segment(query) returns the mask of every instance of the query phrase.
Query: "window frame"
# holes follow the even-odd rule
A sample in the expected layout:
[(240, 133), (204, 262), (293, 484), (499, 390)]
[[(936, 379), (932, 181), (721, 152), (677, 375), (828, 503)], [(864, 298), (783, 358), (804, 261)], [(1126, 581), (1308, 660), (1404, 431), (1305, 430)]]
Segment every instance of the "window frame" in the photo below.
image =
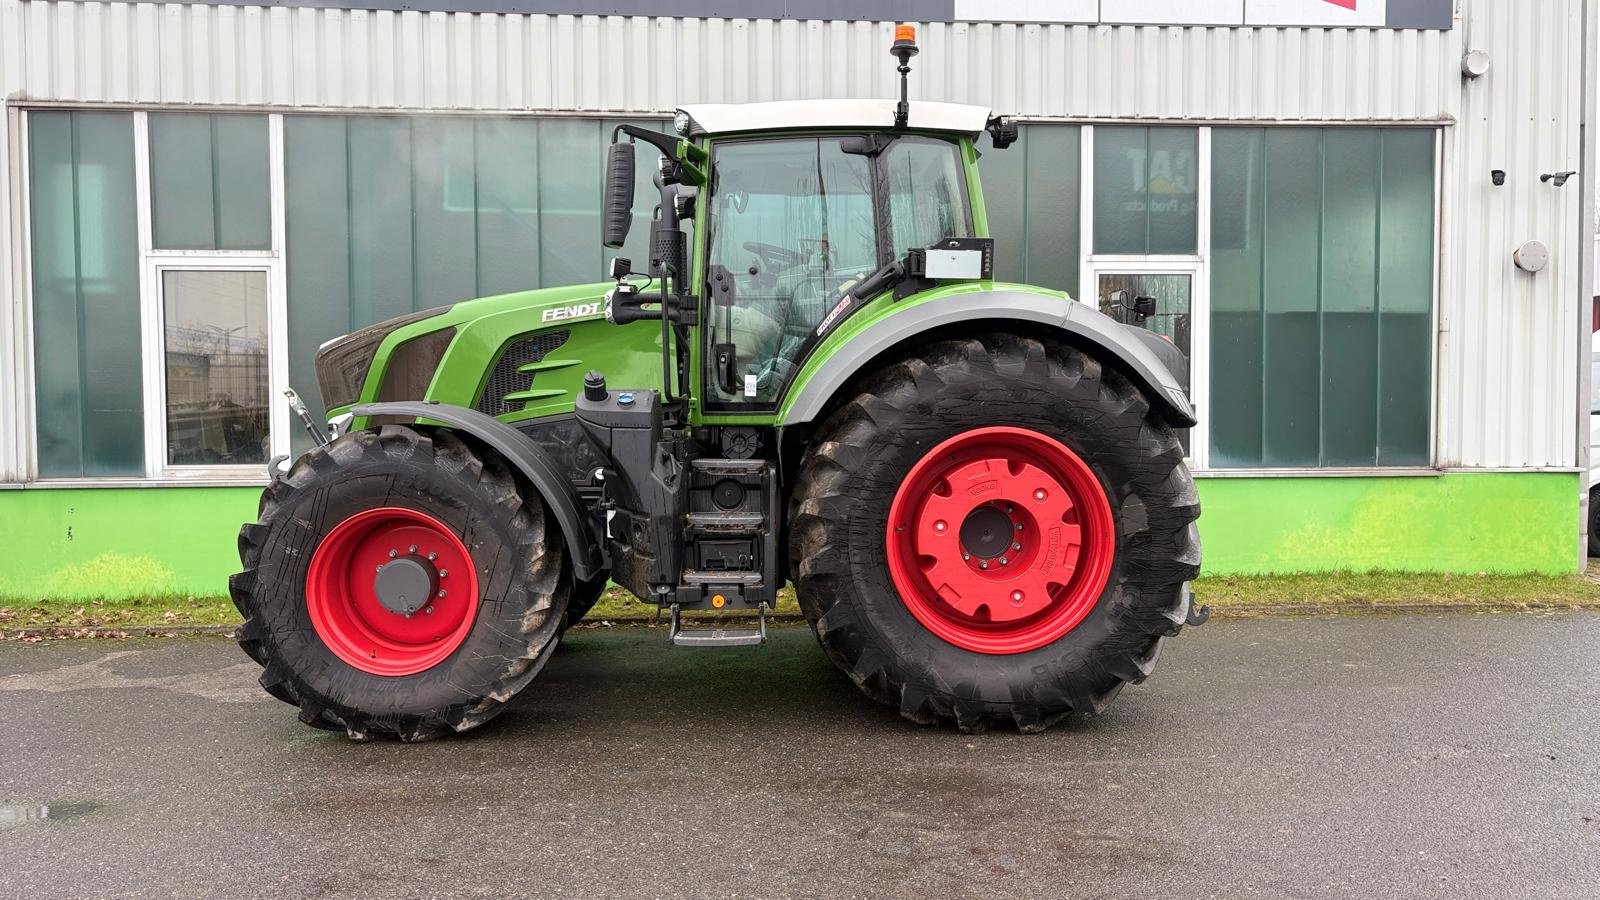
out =
[[(695, 240), (703, 241), (703, 250), (692, 254), (704, 258), (704, 271), (695, 272), (696, 287), (702, 297), (702, 322), (708, 321), (713, 309), (706, 283), (710, 273), (711, 251), (716, 240), (715, 209), (716, 155), (721, 148), (762, 143), (798, 143), (806, 141), (837, 140), (868, 136), (874, 132), (857, 129), (841, 129), (799, 134), (736, 135), (709, 141), (708, 182), (699, 191), (698, 207), (704, 211), (703, 223), (697, 219)], [(779, 409), (793, 386), (793, 379), (787, 380), (778, 394), (770, 401), (721, 400), (709, 398), (707, 386), (714, 381), (711, 327), (701, 327), (690, 363), (692, 388), (699, 400), (705, 424), (718, 424), (736, 416), (769, 413)], [(866, 157), (871, 186), (878, 268), (889, 263), (895, 241), (889, 187), (882, 159), (891, 150), (892, 144)], [(972, 186), (967, 179), (961, 139), (914, 131), (894, 135), (894, 142), (906, 139), (919, 143), (947, 145), (957, 155), (959, 204), (967, 234), (977, 234), (977, 219), (972, 210)], [(814, 335), (798, 348), (793, 363), (797, 375), (827, 335)]]
[[(1215, 469), (1210, 467), (1211, 339), (1211, 282), (1212, 180), (1211, 149), (1213, 128), (1308, 127), (1302, 122), (1241, 122), (1236, 124), (1191, 126), (1197, 128), (1197, 254), (1189, 255), (1094, 254), (1094, 123), (1080, 125), (1080, 158), (1089, 162), (1080, 166), (1080, 273), (1076, 299), (1098, 309), (1098, 276), (1102, 274), (1192, 274), (1191, 313), (1192, 340), (1190, 397), (1200, 423), (1193, 430), (1188, 464), (1198, 477), (1337, 477), (1399, 475), (1435, 475), (1444, 470), (1438, 458), (1440, 353), (1438, 348), (1440, 312), (1439, 293), (1442, 258), (1444, 129), (1436, 123), (1402, 123), (1390, 125), (1359, 122), (1314, 124), (1319, 128), (1425, 128), (1433, 130), (1433, 252), (1430, 306), (1430, 362), (1427, 466), (1244, 467)], [(1139, 124), (1166, 125), (1183, 123), (1119, 121), (1115, 125)]]
[(149, 110), (135, 112), (134, 127), (136, 198), (141, 264), (140, 295), (144, 401), (145, 480), (174, 483), (264, 483), (267, 479), (265, 465), (173, 465), (167, 463), (166, 367), (163, 274), (168, 271), (259, 271), (267, 276), (269, 377), (267, 388), (270, 458), (290, 453), (289, 409), (281, 397), (288, 384), (288, 335), (285, 260), (284, 170), (282, 114), (267, 114), (270, 247), (266, 250), (174, 250), (155, 247), (150, 162)]
[(1089, 161), (1080, 167), (1080, 270), (1077, 300), (1098, 310), (1098, 284), (1100, 275), (1131, 274), (1185, 274), (1191, 277), (1190, 312), (1191, 320), (1190, 399), (1200, 421), (1190, 432), (1190, 453), (1186, 461), (1198, 474), (1208, 471), (1210, 431), (1208, 411), (1210, 400), (1210, 326), (1211, 128), (1202, 126), (1196, 129), (1196, 254), (1098, 254), (1094, 252), (1095, 188), (1095, 125), (1085, 125), (1080, 128), (1080, 159)]
[(268, 305), (268, 373), (267, 396), (269, 431), (269, 458), (289, 453), (287, 405), (280, 400), (282, 392), (273, 390), (287, 378), (286, 354), (275, 323), (273, 295), (282, 277), (270, 260), (249, 264), (226, 258), (175, 257), (164, 254), (147, 255), (141, 284), (149, 295), (142, 306), (142, 340), (144, 352), (145, 451), (147, 476), (175, 481), (209, 481), (219, 479), (249, 479), (262, 474), (266, 463), (241, 465), (174, 464), (167, 462), (168, 448), (164, 274), (170, 272), (256, 272), (266, 276)]
[(29, 184), (32, 161), (27, 151), (29, 112), (77, 108), (70, 105), (8, 107), (13, 158), (20, 162), (11, 169), (22, 202), (17, 205), (22, 297), (29, 298), (20, 313), (22, 327), (15, 329), (19, 372), (16, 420), (23, 425), (12, 448), (14, 462), (0, 471), (7, 483), (53, 487), (152, 487), (170, 485), (259, 486), (268, 482), (266, 465), (167, 465), (166, 460), (165, 340), (161, 277), (168, 270), (261, 271), (268, 278), (269, 444), (272, 456), (289, 453), (291, 424), (288, 406), (280, 399), (288, 383), (287, 285), (285, 271), (284, 163), (282, 113), (259, 111), (267, 118), (270, 246), (265, 250), (176, 250), (154, 247), (148, 113), (174, 111), (166, 107), (130, 109), (133, 119), (134, 188), (139, 267), (138, 291), (141, 357), (144, 469), (141, 475), (44, 478), (39, 475), (32, 319), (33, 276)]

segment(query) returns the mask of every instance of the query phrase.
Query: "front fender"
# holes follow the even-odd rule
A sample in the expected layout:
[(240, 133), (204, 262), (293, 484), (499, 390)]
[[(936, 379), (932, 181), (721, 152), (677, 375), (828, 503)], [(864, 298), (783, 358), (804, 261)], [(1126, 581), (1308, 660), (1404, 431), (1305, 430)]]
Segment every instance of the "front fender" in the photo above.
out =
[(966, 322), (1002, 325), (1010, 320), (1058, 330), (1078, 345), (1103, 354), (1103, 360), (1124, 371), (1156, 405), (1174, 427), (1192, 427), (1198, 423), (1183, 382), (1138, 329), (1120, 323), (1089, 306), (1064, 299), (1062, 295), (1001, 289), (940, 295), (884, 316), (856, 333), (819, 363), (786, 403), (780, 420), (785, 427), (816, 420), (836, 393), (877, 357), (895, 346), (931, 330)]
[(542, 449), (512, 426), (474, 409), (435, 402), (406, 401), (357, 405), (352, 411), (358, 419), (376, 416), (390, 416), (439, 423), (471, 435), (497, 452), (528, 479), (555, 517), (565, 539), (569, 558), (578, 579), (588, 581), (602, 574), (595, 543), (582, 512), (582, 505), (571, 485)]

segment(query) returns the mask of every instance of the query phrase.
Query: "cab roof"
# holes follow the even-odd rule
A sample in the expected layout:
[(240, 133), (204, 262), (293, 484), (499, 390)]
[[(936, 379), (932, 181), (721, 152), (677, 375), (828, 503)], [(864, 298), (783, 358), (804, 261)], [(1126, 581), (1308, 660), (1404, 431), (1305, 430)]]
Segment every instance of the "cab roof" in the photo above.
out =
[[(820, 100), (776, 101), (738, 104), (691, 104), (678, 108), (690, 118), (688, 137), (694, 137), (765, 131), (794, 130), (810, 131), (833, 128), (887, 130), (893, 127), (896, 101), (885, 99), (830, 99)], [(930, 101), (911, 101), (907, 128), (915, 130), (938, 131), (976, 136), (983, 131), (990, 116), (988, 107)]]

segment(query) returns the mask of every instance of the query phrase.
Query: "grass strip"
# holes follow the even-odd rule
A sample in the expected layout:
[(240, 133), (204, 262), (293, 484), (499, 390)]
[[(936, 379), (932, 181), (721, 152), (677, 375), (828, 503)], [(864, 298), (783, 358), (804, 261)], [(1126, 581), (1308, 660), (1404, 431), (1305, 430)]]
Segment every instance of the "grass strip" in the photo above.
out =
[[(1468, 609), (1487, 611), (1550, 609), (1600, 609), (1600, 571), (1584, 575), (1464, 575), (1385, 573), (1334, 573), (1207, 577), (1194, 583), (1201, 604), (1210, 605), (1218, 617), (1248, 617), (1290, 614)], [(0, 637), (40, 631), (169, 629), (176, 631), (238, 624), (239, 616), (226, 596), (165, 595), (146, 597), (71, 599), (0, 597)], [(635, 622), (655, 619), (655, 610), (613, 585), (602, 596), (587, 619), (591, 621)], [(792, 588), (781, 590), (775, 614), (795, 618), (801, 614)]]

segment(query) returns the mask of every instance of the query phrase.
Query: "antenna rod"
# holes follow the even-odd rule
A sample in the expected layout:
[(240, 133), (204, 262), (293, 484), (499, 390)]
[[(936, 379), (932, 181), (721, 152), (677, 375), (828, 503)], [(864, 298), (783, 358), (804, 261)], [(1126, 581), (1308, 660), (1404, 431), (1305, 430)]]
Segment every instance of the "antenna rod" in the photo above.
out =
[(918, 54), (919, 49), (916, 43), (916, 30), (914, 24), (900, 23), (895, 26), (894, 39), (890, 54), (899, 60), (898, 71), (900, 75), (900, 98), (895, 111), (894, 126), (896, 130), (907, 128), (909, 116), (908, 87), (908, 76), (911, 70), (909, 64), (910, 58)]

